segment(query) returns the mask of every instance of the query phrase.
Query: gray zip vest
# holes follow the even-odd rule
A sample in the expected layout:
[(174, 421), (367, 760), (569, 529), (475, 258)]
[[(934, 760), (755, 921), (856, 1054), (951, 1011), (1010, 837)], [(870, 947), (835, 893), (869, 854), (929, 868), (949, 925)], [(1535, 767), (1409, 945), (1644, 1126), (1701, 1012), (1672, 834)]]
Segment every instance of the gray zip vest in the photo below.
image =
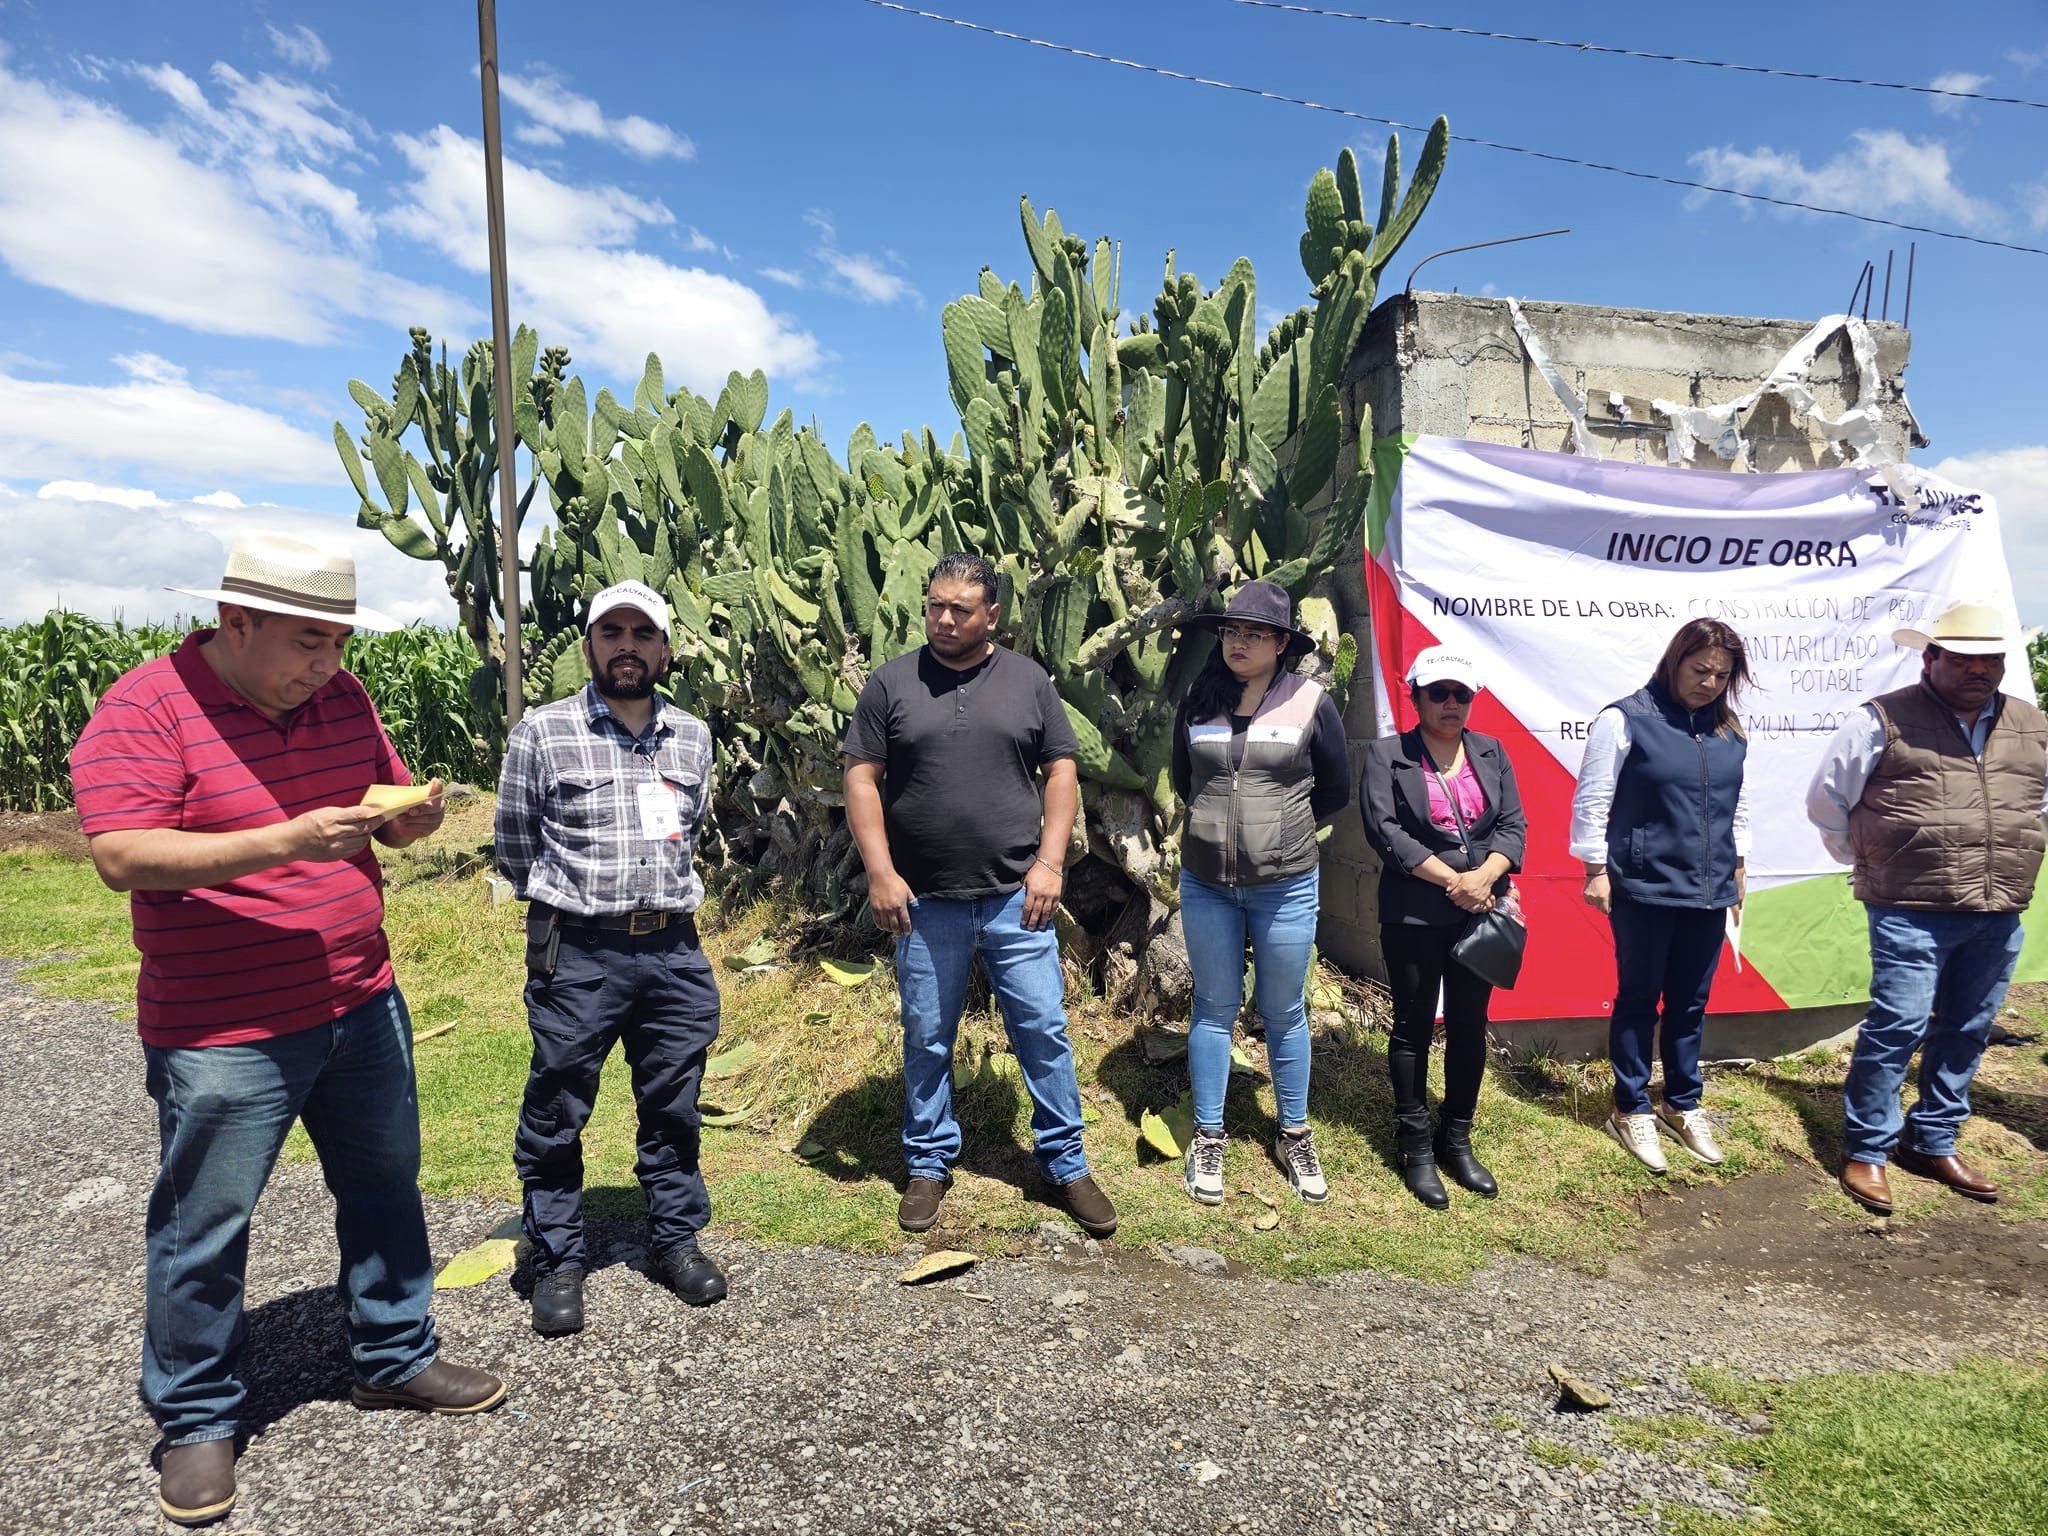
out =
[(1300, 674), (1286, 673), (1276, 679), (1258, 706), (1248, 728), (1242, 764), (1233, 769), (1231, 724), (1227, 716), (1187, 724), (1191, 784), (1181, 845), (1182, 867), (1201, 880), (1232, 886), (1265, 883), (1301, 874), (1317, 866), (1316, 822), (1311, 805), (1313, 771), (1310, 743), (1323, 689)]

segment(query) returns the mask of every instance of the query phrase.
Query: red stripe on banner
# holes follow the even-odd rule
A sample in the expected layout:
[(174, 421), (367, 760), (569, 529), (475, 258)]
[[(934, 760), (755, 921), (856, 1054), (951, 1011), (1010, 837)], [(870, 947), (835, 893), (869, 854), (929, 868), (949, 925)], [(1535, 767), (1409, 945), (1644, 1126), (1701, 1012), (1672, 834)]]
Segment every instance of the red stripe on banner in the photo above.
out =
[[(1610, 1013), (1617, 981), (1612, 938), (1607, 919), (1583, 902), (1583, 866), (1569, 854), (1569, 833), (1575, 778), (1490, 690), (1479, 695), (1470, 714), (1471, 728), (1499, 738), (1514, 766), (1529, 826), (1525, 867), (1515, 878), (1530, 936), (1524, 966), (1515, 989), (1494, 992), (1490, 1013), (1496, 1021), (1599, 1017)], [(1413, 729), (1417, 717), (1402, 680), (1418, 652), (1440, 642), (1424, 623), (1400, 604), (1392, 573), (1377, 560), (1365, 560), (1372, 624), (1398, 730)], [(1725, 943), (1707, 1008), (1710, 1014), (1781, 1011), (1789, 1005), (1748, 962), (1739, 972)]]

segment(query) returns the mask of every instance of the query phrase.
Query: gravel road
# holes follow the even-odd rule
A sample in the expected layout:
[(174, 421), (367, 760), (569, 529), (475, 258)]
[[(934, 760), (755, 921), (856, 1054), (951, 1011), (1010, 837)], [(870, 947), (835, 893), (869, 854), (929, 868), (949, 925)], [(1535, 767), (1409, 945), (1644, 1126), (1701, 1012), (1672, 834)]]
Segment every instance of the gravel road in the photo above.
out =
[[(514, 1387), (507, 1409), (479, 1420), (359, 1413), (348, 1404), (328, 1199), (314, 1166), (282, 1167), (258, 1211), (250, 1270), (252, 1418), (237, 1510), (219, 1530), (280, 1536), (458, 1533), (883, 1532), (1562, 1532), (1659, 1530), (1653, 1507), (1685, 1503), (1736, 1515), (1747, 1507), (1737, 1478), (1616, 1445), (1609, 1414), (1560, 1414), (1544, 1367), (1554, 1359), (1615, 1392), (1617, 1414), (1698, 1411), (1739, 1430), (1750, 1426), (1702, 1405), (1684, 1373), (1706, 1359), (1765, 1374), (1936, 1363), (1969, 1351), (2048, 1349), (2048, 1231), (2005, 1228), (1975, 1209), (1953, 1220), (2011, 1251), (1997, 1295), (1942, 1265), (1957, 1246), (1933, 1231), (1901, 1262), (1886, 1238), (1803, 1214), (1806, 1179), (1702, 1198), (1786, 1212), (1812, 1252), (1751, 1271), (1739, 1245), (1700, 1240), (1743, 1219), (1733, 1207), (1661, 1215), (1650, 1246), (1597, 1279), (1511, 1258), (1454, 1287), (1358, 1274), (1306, 1285), (1204, 1275), (1048, 1224), (1036, 1253), (914, 1291), (893, 1283), (904, 1259), (706, 1244), (729, 1261), (733, 1299), (692, 1313), (647, 1279), (636, 1229), (598, 1224), (587, 1333), (546, 1343), (532, 1335), (508, 1278), (442, 1297), (437, 1312), (449, 1356), (501, 1371)], [(150, 1425), (136, 1398), (144, 1207), (155, 1137), (133, 1030), (102, 1007), (40, 998), (0, 962), (0, 1340), (0, 1418), (13, 1427), (0, 1451), (0, 1531), (91, 1535), (156, 1530)], [(473, 1243), (508, 1207), (436, 1200), (427, 1207), (439, 1257)], [(1833, 1267), (1859, 1284), (1813, 1283)]]

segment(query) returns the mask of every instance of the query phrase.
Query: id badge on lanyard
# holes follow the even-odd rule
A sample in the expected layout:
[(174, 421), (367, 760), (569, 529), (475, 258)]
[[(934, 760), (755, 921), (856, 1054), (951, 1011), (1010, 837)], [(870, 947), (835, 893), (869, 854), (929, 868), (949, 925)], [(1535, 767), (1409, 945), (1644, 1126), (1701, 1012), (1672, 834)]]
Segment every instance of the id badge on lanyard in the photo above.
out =
[(636, 785), (637, 806), (642, 838), (655, 841), (680, 841), (682, 833), (679, 799), (676, 790), (664, 778)]

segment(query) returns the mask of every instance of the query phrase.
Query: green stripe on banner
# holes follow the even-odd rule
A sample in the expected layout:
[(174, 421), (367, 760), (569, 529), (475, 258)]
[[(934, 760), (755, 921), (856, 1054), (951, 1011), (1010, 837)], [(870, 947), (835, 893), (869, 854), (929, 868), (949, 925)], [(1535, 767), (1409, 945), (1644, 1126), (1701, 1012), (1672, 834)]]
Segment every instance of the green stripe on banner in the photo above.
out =
[[(1744, 907), (1743, 964), (1755, 966), (1791, 1009), (1868, 1001), (1870, 982), (1867, 923), (1863, 906), (1854, 899), (1847, 870), (1840, 874), (1816, 877), (1753, 894)], [(2026, 941), (2013, 978), (2016, 983), (2048, 980), (2048, 901), (2044, 901), (2048, 870), (2044, 870), (2035, 898), (2021, 919)]]
[(1373, 477), (1366, 515), (1366, 551), (1370, 558), (1377, 559), (1383, 547), (1386, 527), (1391, 514), (1393, 499), (1403, 464), (1418, 435), (1413, 433), (1398, 433), (1373, 440), (1370, 459)]

